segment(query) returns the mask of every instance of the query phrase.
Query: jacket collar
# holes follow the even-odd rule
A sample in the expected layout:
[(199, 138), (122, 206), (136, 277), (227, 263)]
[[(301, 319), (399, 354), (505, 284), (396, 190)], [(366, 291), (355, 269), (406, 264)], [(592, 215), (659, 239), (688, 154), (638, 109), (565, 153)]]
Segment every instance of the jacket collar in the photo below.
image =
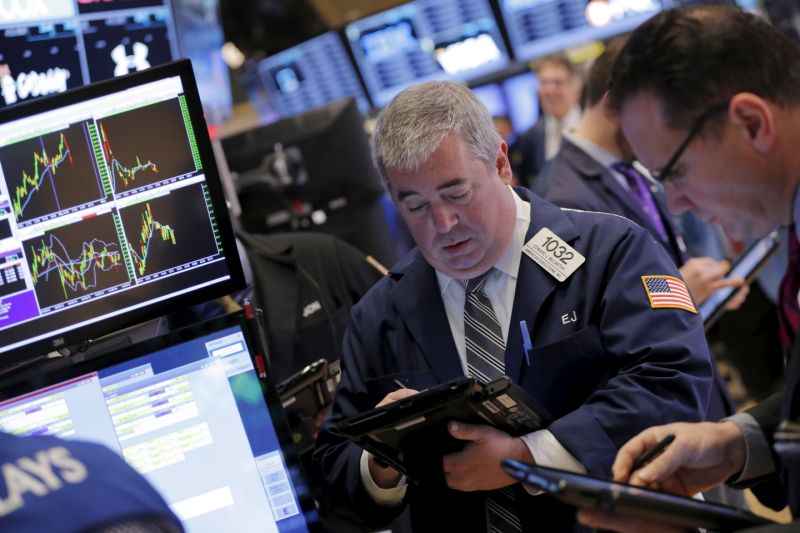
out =
[[(462, 375), (462, 369), (442, 301), (434, 269), (427, 263), (417, 248), (396, 264), (389, 276), (396, 281), (388, 294), (403, 321), (439, 380), (444, 381)], [(514, 379), (518, 380), (524, 359), (519, 321), (526, 320), (529, 330), (535, 330), (539, 311), (546, 300), (560, 283), (531, 259), (523, 255), (520, 265), (506, 349), (506, 373)], [(561, 209), (538, 197), (526, 189), (516, 188), (517, 195), (531, 204), (531, 222), (526, 235), (525, 242), (531, 239), (537, 232), (546, 227), (572, 246), (578, 238), (579, 232), (569, 218)]]

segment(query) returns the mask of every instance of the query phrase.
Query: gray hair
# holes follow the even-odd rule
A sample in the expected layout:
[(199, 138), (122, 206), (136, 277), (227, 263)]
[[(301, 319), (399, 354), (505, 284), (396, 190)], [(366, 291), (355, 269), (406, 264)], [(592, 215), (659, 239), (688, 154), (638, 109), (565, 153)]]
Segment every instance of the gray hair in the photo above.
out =
[(484, 162), (490, 170), (494, 168), (500, 137), (487, 109), (468, 88), (453, 82), (424, 82), (410, 87), (400, 92), (378, 116), (373, 135), (373, 160), (382, 178), (388, 183), (386, 167), (398, 168), (407, 171), (417, 171), (430, 157), (448, 133), (458, 133), (467, 144), (472, 155)]

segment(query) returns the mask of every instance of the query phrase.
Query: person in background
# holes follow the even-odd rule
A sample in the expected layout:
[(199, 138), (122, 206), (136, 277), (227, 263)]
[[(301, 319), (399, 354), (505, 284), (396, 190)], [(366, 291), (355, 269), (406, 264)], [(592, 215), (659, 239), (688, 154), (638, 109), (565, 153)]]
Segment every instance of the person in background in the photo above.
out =
[(582, 86), (581, 78), (576, 66), (564, 54), (556, 54), (540, 59), (536, 71), (540, 114), (537, 122), (529, 129), (521, 134), (509, 151), (509, 156), (514, 173), (517, 177), (520, 185), (531, 188), (535, 192), (539, 192), (537, 177), (544, 163), (556, 155), (560, 147), (562, 133), (576, 126), (582, 112), (579, 105)]
[[(725, 482), (741, 486), (749, 485), (762, 502), (776, 509), (788, 504), (797, 518), (800, 506), (800, 344), (795, 342), (800, 316), (797, 293), (800, 288), (800, 246), (797, 241), (800, 218), (800, 151), (796, 150), (800, 129), (800, 49), (762, 19), (730, 6), (707, 6), (663, 11), (637, 29), (615, 62), (610, 87), (610, 106), (620, 114), (622, 129), (638, 157), (664, 185), (672, 211), (693, 210), (701, 219), (720, 224), (729, 236), (739, 239), (766, 234), (777, 225), (789, 226), (789, 261), (779, 292), (781, 327), (777, 332), (788, 355), (785, 390), (744, 411), (718, 423), (679, 423), (649, 428), (622, 447), (612, 468), (615, 480), (628, 479), (634, 460), (666, 436), (674, 434), (674, 441), (660, 455), (630, 476), (630, 482), (688, 495)], [(595, 527), (625, 531), (659, 531), (659, 527), (593, 510), (581, 512), (580, 520)], [(758, 530), (796, 531), (800, 522)]]
[[(313, 456), (314, 470), (326, 488), (324, 506), (359, 520), (368, 527), (381, 527), (407, 506), (414, 531), (580, 531), (572, 510), (546, 495), (530, 495), (500, 468), (504, 457), (606, 476), (618, 446), (641, 428), (659, 420), (699, 420), (704, 416), (711, 385), (711, 365), (700, 320), (674, 263), (645, 230), (618, 216), (561, 210), (523, 188), (512, 188), (507, 150), (486, 109), (468, 88), (450, 82), (427, 82), (403, 90), (380, 114), (374, 136), (374, 159), (418, 246), (402, 259), (355, 306), (342, 349), (342, 375), (330, 416), (324, 421)], [(425, 478), (412, 483), (336, 432), (337, 422), (466, 374), (484, 382), (507, 374), (551, 413), (555, 420), (546, 428), (517, 438), (489, 426), (450, 422), (449, 435), (465, 443), (462, 451), (439, 456), (424, 449), (406, 450), (433, 462)], [(525, 355), (521, 327), (533, 338), (534, 348)], [(532, 253), (526, 246), (550, 246), (551, 255)]]
[[(617, 40), (595, 61), (586, 79), (585, 110), (574, 130), (564, 133), (559, 153), (543, 167), (539, 177), (544, 198), (562, 207), (610, 213), (626, 217), (649, 231), (655, 240), (663, 246), (678, 266), (697, 304), (701, 304), (712, 292), (727, 287), (739, 287), (745, 284), (743, 279), (724, 279), (731, 264), (708, 257), (689, 257), (683, 238), (668, 210), (663, 192), (651, 179), (644, 168), (638, 166), (630, 146), (621, 130), (618, 117), (607, 108), (606, 95), (613, 62), (625, 41)], [(738, 309), (746, 295), (748, 288), (744, 287), (730, 305), (730, 309)]]
[(180, 522), (164, 500), (148, 482), (119, 456), (102, 445), (43, 436), (20, 437), (0, 432), (0, 531), (20, 533), (70, 533), (126, 531), (137, 533), (179, 533), (184, 530)]

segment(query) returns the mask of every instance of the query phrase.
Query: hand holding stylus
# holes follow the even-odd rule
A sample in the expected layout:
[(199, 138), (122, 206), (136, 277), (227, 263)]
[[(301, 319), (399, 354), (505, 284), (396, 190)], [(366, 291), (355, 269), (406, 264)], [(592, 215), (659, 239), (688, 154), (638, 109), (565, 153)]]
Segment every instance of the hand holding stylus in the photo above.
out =
[[(661, 490), (686, 496), (690, 496), (722, 483), (743, 469), (745, 457), (745, 441), (741, 431), (733, 422), (676, 423), (649, 428), (633, 438), (621, 448), (612, 468), (614, 480)], [(664, 533), (682, 530), (664, 524), (650, 523), (596, 509), (583, 509), (578, 514), (578, 522), (595, 528), (634, 533), (645, 530), (655, 533)]]
[(611, 470), (615, 480), (664, 490), (670, 492), (690, 496), (723, 482), (743, 468), (745, 456), (744, 438), (739, 427), (730, 422), (713, 423), (705, 422), (696, 424), (676, 423), (649, 428), (632, 439), (621, 448)]

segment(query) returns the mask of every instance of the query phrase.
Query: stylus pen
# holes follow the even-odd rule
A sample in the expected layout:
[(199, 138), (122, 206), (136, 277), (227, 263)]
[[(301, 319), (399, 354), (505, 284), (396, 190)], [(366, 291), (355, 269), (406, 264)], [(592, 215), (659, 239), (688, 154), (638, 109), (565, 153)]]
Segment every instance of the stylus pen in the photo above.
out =
[(394, 379), (394, 383), (397, 387), (399, 389), (404, 389), (408, 388), (398, 379)]
[(633, 472), (643, 467), (659, 453), (664, 450), (667, 446), (673, 442), (675, 438), (675, 434), (669, 434), (660, 441), (652, 448), (648, 450), (636, 459), (633, 464), (630, 472), (628, 476), (628, 480), (632, 476)]
[(523, 341), (523, 350), (527, 365), (530, 366), (531, 364), (532, 342), (527, 328), (527, 324), (525, 320), (521, 320), (519, 324)]

